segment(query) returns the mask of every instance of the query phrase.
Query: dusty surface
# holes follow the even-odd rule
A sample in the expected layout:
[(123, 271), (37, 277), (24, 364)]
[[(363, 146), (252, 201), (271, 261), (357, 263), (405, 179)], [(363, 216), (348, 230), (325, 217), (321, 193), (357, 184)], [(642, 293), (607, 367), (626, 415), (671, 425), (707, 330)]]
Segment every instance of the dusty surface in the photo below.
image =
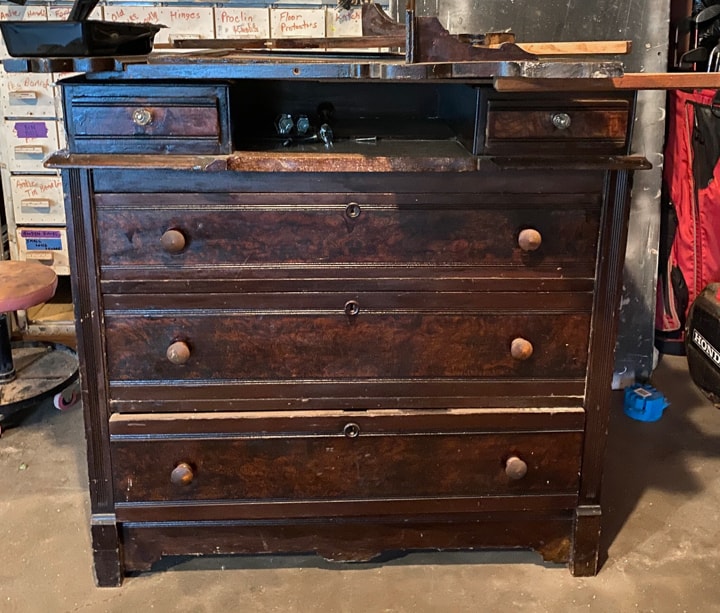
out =
[(545, 565), (531, 552), (441, 553), (414, 554), (382, 564), (330, 565), (314, 557), (257, 557), (175, 558), (161, 562), (155, 571), (127, 578), (122, 588), (95, 589), (92, 578), (82, 420), (79, 408), (60, 413), (46, 402), (20, 426), (6, 431), (0, 440), (0, 602), (2, 613), (169, 611), (196, 612), (404, 612), (523, 611), (554, 612), (708, 612), (720, 610), (719, 552), (720, 478), (720, 413), (699, 393), (688, 378), (683, 358), (665, 358), (656, 372), (653, 383), (673, 402), (660, 421), (650, 425), (630, 420), (616, 407), (612, 417), (604, 495), (604, 537), (607, 559), (597, 578), (574, 579), (564, 567)]

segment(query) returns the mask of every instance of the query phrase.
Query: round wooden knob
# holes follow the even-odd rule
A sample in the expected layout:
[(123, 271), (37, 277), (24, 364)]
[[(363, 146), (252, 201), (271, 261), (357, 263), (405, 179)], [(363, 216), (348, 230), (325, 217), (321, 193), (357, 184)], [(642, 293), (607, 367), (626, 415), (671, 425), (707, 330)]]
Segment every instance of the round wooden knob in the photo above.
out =
[(533, 345), (528, 340), (521, 338), (514, 338), (511, 344), (511, 354), (514, 359), (523, 361), (529, 359), (533, 353)]
[(172, 363), (178, 365), (184, 364), (190, 359), (191, 352), (188, 344), (182, 341), (175, 341), (167, 348), (166, 355), (167, 359)]
[(187, 486), (193, 481), (194, 475), (192, 467), (187, 463), (181, 462), (172, 470), (170, 479), (173, 484), (179, 486)]
[(505, 463), (505, 473), (508, 478), (512, 480), (521, 480), (527, 473), (528, 468), (526, 462), (516, 456), (510, 456)]
[(181, 231), (175, 229), (171, 229), (164, 232), (160, 240), (163, 250), (172, 254), (181, 252), (186, 247), (186, 239), (184, 235)]
[(528, 228), (520, 231), (518, 238), (518, 246), (524, 251), (529, 252), (537, 250), (542, 245), (542, 235), (535, 229)]

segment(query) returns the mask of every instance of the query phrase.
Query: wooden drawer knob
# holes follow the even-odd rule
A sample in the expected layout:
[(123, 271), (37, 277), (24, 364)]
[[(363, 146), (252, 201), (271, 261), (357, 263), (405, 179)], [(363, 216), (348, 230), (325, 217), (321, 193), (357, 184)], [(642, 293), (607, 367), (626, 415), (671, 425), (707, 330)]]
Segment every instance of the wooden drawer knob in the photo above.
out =
[(186, 247), (186, 239), (184, 235), (181, 231), (175, 229), (171, 229), (164, 232), (160, 240), (163, 250), (169, 253), (173, 254), (181, 252)]
[(542, 245), (542, 235), (535, 229), (528, 228), (520, 231), (518, 238), (518, 246), (524, 251), (529, 252), (537, 250)]
[(529, 359), (533, 353), (533, 347), (532, 343), (525, 339), (520, 337), (513, 339), (511, 345), (511, 354), (514, 359), (522, 361)]
[(188, 464), (184, 462), (181, 462), (172, 470), (170, 479), (173, 484), (179, 486), (187, 486), (193, 481), (194, 475), (192, 467)]
[(505, 473), (508, 478), (512, 480), (519, 480), (526, 476), (528, 468), (526, 462), (516, 456), (510, 456), (505, 463)]
[(190, 349), (187, 343), (182, 341), (175, 341), (167, 348), (166, 355), (167, 359), (172, 363), (178, 365), (184, 364), (189, 360), (191, 353)]

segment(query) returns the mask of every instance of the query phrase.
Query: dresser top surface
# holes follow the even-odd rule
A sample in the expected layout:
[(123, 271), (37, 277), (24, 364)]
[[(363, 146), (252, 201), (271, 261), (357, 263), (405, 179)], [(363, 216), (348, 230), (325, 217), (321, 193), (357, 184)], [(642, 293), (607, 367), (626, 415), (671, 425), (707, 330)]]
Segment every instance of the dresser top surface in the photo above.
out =
[(138, 57), (18, 58), (2, 60), (7, 72), (80, 72), (99, 74), (109, 78), (119, 77), (133, 79), (256, 79), (260, 78), (283, 79), (401, 80), (406, 81), (492, 79), (502, 77), (546, 79), (607, 79), (621, 77), (623, 73), (622, 62), (613, 61), (544, 60), (530, 61), (519, 60), (407, 63), (404, 58), (394, 54), (292, 53), (246, 53), (223, 49), (165, 51)]

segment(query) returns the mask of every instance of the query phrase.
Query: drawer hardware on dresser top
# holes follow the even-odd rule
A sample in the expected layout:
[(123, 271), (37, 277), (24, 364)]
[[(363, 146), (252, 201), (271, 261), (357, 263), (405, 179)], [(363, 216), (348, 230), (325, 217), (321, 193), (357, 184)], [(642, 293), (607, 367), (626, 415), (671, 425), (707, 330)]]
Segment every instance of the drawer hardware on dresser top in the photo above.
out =
[(566, 113), (556, 113), (552, 115), (552, 122), (555, 127), (560, 130), (565, 130), (570, 128), (572, 121), (570, 115)]
[(150, 110), (143, 108), (134, 110), (132, 114), (132, 119), (135, 124), (139, 126), (145, 126), (149, 124), (152, 120), (152, 114)]
[[(367, 561), (390, 550), (532, 548), (549, 561), (569, 563), (574, 575), (595, 574), (598, 560), (599, 498), (631, 171), (647, 163), (628, 154), (634, 92), (499, 94), (487, 80), (457, 76), (482, 67), (473, 63), (453, 64), (458, 73), (392, 64), (300, 63), (279, 57), (252, 63), (203, 56), (199, 63), (127, 63), (112, 77), (102, 73), (62, 81), (69, 149), (50, 158), (49, 165), (61, 168), (67, 191), (88, 444), (95, 567), (100, 585), (118, 585), (126, 571), (147, 570), (162, 557), (187, 554), (316, 553), (334, 560)], [(313, 133), (325, 122), (332, 134), (332, 148), (317, 139), (300, 140), (295, 125), (280, 135), (277, 123), (282, 114), (307, 118)]]

